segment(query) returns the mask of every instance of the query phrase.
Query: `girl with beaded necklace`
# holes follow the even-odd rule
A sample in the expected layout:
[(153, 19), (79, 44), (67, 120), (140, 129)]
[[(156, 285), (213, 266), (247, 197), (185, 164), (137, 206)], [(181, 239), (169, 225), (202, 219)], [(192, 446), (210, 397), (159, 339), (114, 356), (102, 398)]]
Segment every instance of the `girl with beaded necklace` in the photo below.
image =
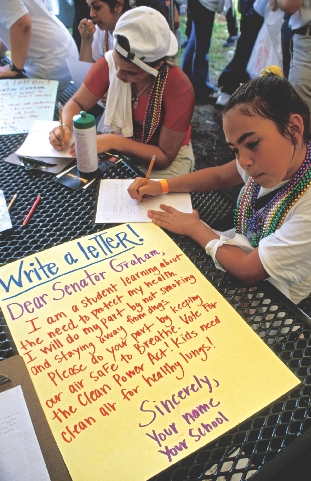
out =
[[(114, 149), (136, 160), (140, 171), (146, 172), (152, 156), (156, 156), (152, 178), (172, 177), (193, 170), (194, 158), (190, 140), (190, 124), (194, 107), (194, 92), (191, 82), (180, 68), (169, 63), (166, 58), (177, 54), (178, 46), (176, 38), (170, 29), (164, 16), (155, 9), (142, 6), (127, 11), (119, 18), (114, 31), (114, 49), (109, 51), (92, 66), (80, 88), (65, 105), (63, 111), (64, 137), (60, 126), (50, 131), (50, 142), (56, 150), (62, 150), (68, 145), (72, 131), (72, 118), (82, 110), (88, 111), (108, 92), (102, 134), (97, 136), (97, 148), (99, 153)], [(70, 152), (74, 154), (74, 146)]]
[(198, 213), (184, 214), (164, 204), (160, 205), (164, 212), (148, 211), (153, 223), (174, 233), (187, 235), (200, 244), (213, 259), (217, 267), (250, 284), (268, 279), (297, 304), (311, 293), (311, 188), (311, 162), (310, 119), (308, 107), (285, 78), (280, 75), (277, 67), (267, 67), (261, 77), (244, 84), (234, 92), (223, 112), (223, 127), (227, 142), (237, 158), (222, 166), (208, 168), (169, 180), (150, 181), (144, 186), (142, 179), (135, 179), (129, 189), (130, 196), (138, 200), (147, 200), (148, 195), (158, 195), (165, 192), (195, 192), (215, 190), (239, 185), (243, 180), (245, 185), (240, 194), (235, 212), (234, 227), (223, 232), (214, 230), (200, 220)]

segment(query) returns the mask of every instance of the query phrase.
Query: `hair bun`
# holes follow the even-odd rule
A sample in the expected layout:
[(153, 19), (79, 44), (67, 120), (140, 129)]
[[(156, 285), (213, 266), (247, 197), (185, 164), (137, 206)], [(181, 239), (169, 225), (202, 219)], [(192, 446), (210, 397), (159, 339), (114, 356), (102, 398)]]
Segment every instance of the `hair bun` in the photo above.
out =
[(270, 65), (263, 69), (260, 74), (260, 77), (263, 77), (272, 74), (280, 77), (284, 77), (283, 73), (280, 67), (278, 66)]

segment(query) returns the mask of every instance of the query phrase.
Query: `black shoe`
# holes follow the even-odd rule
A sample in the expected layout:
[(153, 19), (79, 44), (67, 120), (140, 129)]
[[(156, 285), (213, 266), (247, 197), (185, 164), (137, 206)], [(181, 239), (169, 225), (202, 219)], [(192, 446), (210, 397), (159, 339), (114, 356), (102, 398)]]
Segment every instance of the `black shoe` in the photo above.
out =
[(226, 41), (223, 45), (223, 47), (228, 47), (235, 46), (238, 38), (238, 36), (231, 36), (229, 35)]

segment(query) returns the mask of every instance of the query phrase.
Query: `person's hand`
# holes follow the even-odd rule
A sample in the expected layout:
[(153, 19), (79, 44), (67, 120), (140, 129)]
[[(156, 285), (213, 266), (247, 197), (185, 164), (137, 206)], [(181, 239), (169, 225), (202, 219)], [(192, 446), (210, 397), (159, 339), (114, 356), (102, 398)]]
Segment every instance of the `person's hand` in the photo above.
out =
[(162, 194), (162, 187), (160, 183), (161, 182), (149, 180), (146, 185), (146, 179), (138, 177), (132, 182), (128, 188), (128, 192), (131, 198), (135, 199), (139, 202), (147, 200), (148, 196), (156, 196)]
[(179, 211), (172, 207), (168, 206), (164, 204), (160, 204), (160, 208), (165, 212), (149, 210), (148, 212), (148, 216), (152, 221), (156, 225), (176, 234), (187, 235), (191, 237), (191, 233), (195, 231), (196, 227), (200, 221), (199, 213), (195, 209), (191, 214), (187, 213), (183, 213)]
[(271, 10), (271, 11), (276, 12), (274, 11), (278, 10), (279, 6), (278, 8), (277, 0), (269, 0), (269, 6)]
[(0, 68), (0, 78), (14, 78), (19, 75), (19, 73), (14, 71), (11, 71), (10, 69), (10, 65), (8, 64)]
[(50, 143), (56, 150), (61, 151), (65, 149), (68, 145), (71, 137), (71, 130), (69, 126), (67, 125), (63, 125), (63, 127), (57, 127), (52, 130), (49, 135), (49, 139)]
[(95, 32), (95, 25), (92, 19), (87, 19), (85, 18), (80, 21), (78, 28), (82, 41), (90, 43), (92, 43), (93, 39), (93, 36)]

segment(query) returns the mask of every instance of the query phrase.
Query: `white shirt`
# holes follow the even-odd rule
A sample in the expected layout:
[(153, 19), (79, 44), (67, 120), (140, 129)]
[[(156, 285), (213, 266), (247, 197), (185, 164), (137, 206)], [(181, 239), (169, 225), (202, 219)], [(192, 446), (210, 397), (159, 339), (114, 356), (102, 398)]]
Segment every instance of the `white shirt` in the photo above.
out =
[(292, 29), (293, 30), (298, 29), (308, 24), (311, 24), (311, 0), (304, 0), (302, 6), (291, 16), (289, 21), (289, 25)]
[[(96, 61), (104, 55), (104, 45), (103, 47), (104, 39), (104, 32), (95, 25), (95, 32), (93, 37), (92, 48), (92, 57), (94, 61)], [(108, 50), (113, 50), (113, 36), (109, 31), (108, 34)]]
[(59, 81), (59, 92), (63, 91), (68, 84), (71, 78), (66, 62), (66, 57), (78, 60), (78, 51), (75, 42), (64, 25), (49, 11), (45, 4), (44, 0), (0, 0), (0, 37), (7, 48), (10, 48), (9, 39), (9, 29), (16, 21), (29, 12), (32, 23), (32, 33), (26, 61), (24, 67), (27, 76), (34, 78), (41, 78)]
[[(259, 257), (264, 268), (271, 278), (268, 279), (295, 303), (299, 302), (309, 295), (311, 290), (311, 186), (297, 201), (288, 213), (281, 227), (273, 233), (259, 241), (258, 251)], [(235, 246), (240, 244), (239, 235), (232, 229), (223, 234), (232, 239), (236, 238)], [(272, 188), (261, 188), (258, 197), (262, 196), (286, 183), (285, 181)], [(237, 162), (237, 169), (245, 183), (249, 177)], [(241, 242), (241, 247), (248, 251), (254, 250), (250, 244), (248, 249)], [(248, 235), (242, 237), (251, 243), (252, 237)]]

